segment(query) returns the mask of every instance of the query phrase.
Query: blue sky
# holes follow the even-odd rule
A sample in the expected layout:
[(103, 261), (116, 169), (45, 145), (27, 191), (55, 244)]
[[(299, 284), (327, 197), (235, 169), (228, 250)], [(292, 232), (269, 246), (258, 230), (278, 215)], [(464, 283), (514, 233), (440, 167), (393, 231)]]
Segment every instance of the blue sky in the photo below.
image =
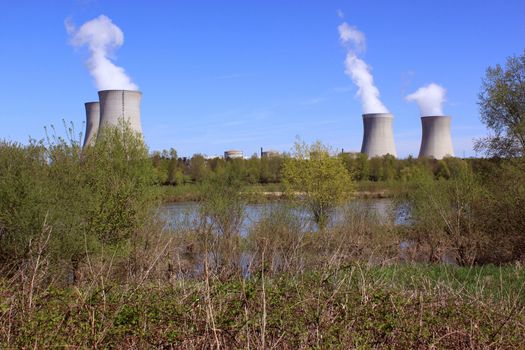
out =
[[(476, 99), (486, 67), (505, 62), (507, 56), (522, 53), (525, 46), (525, 1), (370, 1), (350, 0), (124, 1), (81, 0), (67, 1), (18, 1), (0, 1), (0, 138), (24, 142), (30, 137), (43, 138), (45, 125), (54, 124), (60, 131), (63, 119), (74, 122), (78, 132), (82, 131), (85, 117), (83, 103), (97, 98), (95, 85), (85, 66), (86, 51), (70, 47), (64, 22), (69, 17), (77, 26), (104, 13), (124, 31), (125, 43), (116, 53), (116, 64), (123, 67), (143, 91), (142, 120), (146, 141), (153, 151), (175, 147), (180, 155), (189, 156), (195, 153), (220, 154), (226, 149), (241, 149), (249, 156), (261, 147), (289, 151), (297, 135), (309, 143), (318, 139), (338, 149), (360, 150), (362, 135), (361, 106), (352, 81), (344, 73), (345, 49), (340, 46), (337, 27), (343, 20), (356, 27), (366, 35), (367, 50), (363, 57), (373, 69), (374, 78), (383, 102), (394, 115), (394, 132), (400, 157), (418, 153), (421, 133), (418, 108), (415, 103), (407, 103), (403, 97), (425, 84), (436, 82), (448, 90), (444, 111), (452, 117), (453, 142), (457, 156), (473, 156), (472, 139), (487, 133), (480, 121)], [(344, 13), (344, 19), (337, 16), (338, 9)]]

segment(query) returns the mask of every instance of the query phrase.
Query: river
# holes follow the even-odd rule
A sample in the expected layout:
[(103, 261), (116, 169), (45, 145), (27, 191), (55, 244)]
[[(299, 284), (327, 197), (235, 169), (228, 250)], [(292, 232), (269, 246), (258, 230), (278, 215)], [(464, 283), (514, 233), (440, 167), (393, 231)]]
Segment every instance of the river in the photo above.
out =
[[(348, 208), (361, 211), (373, 215), (382, 222), (386, 222), (392, 218), (396, 224), (403, 224), (407, 223), (407, 218), (406, 211), (403, 207), (398, 208), (394, 206), (394, 202), (388, 198), (382, 198), (380, 199), (354, 199), (348, 203)], [(185, 227), (189, 228), (194, 226), (200, 209), (200, 204), (196, 202), (177, 202), (165, 204), (160, 208), (160, 215), (166, 221), (167, 227), (174, 229)], [(245, 204), (243, 219), (240, 229), (241, 236), (247, 236), (250, 226), (272, 211), (281, 209), (290, 204), (284, 201), (271, 201), (260, 204)], [(296, 208), (292, 211), (311, 226), (307, 228), (315, 231), (317, 228), (311, 219), (311, 215), (305, 208)], [(331, 224), (335, 224), (341, 221), (344, 216), (345, 208), (338, 208), (331, 217)]]

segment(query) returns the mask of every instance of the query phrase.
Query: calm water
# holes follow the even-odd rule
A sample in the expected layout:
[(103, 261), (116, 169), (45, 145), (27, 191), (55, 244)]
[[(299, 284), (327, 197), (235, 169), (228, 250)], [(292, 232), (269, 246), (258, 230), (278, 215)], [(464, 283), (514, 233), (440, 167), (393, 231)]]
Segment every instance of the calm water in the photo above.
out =
[[(379, 221), (386, 222), (393, 219), (397, 225), (406, 223), (406, 211), (401, 208), (395, 208), (391, 199), (355, 199), (348, 203), (348, 208), (365, 212), (376, 217)], [(175, 229), (181, 227), (195, 227), (200, 205), (195, 202), (178, 202), (163, 205), (160, 210), (161, 217), (166, 220), (168, 227)], [(282, 201), (273, 201), (268, 203), (258, 204), (247, 204), (244, 209), (243, 221), (241, 227), (241, 235), (246, 236), (250, 226), (272, 211), (287, 207), (287, 203)], [(306, 223), (305, 228), (312, 230), (316, 230), (315, 224), (312, 223), (311, 216), (307, 210), (300, 208), (294, 208), (293, 212), (297, 215)], [(342, 220), (344, 216), (345, 208), (339, 208), (334, 214), (331, 219), (332, 225)]]

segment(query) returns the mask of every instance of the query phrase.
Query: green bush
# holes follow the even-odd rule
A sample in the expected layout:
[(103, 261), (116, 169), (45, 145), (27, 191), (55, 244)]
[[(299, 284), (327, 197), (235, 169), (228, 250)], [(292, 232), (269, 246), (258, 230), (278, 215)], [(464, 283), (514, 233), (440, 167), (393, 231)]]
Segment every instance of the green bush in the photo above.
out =
[(350, 197), (353, 191), (353, 183), (341, 157), (334, 156), (329, 148), (319, 142), (309, 145), (296, 141), (294, 156), (286, 159), (283, 168), (283, 179), (286, 192), (292, 197), (300, 196), (306, 207), (312, 214), (312, 216), (320, 228), (324, 228), (328, 223), (330, 216), (337, 207), (345, 203)]
[(504, 161), (498, 169), (491, 172), (493, 176), (488, 176), (485, 185), (487, 189), (487, 195), (485, 200), (479, 211), (478, 219), (491, 239), (492, 243), (489, 250), (487, 250), (484, 262), (491, 262), (504, 263), (506, 262), (525, 259), (525, 158)]
[(412, 224), (408, 229), (411, 233), (409, 238), (428, 249), (428, 256), (431, 261), (440, 261), (446, 256), (458, 263), (464, 265), (471, 264), (479, 260), (488, 245), (488, 238), (480, 224), (479, 215), (479, 209), (483, 204), (486, 193), (479, 180), (468, 165), (458, 166), (448, 181), (442, 178), (436, 179), (425, 171), (420, 171), (414, 178), (414, 189), (408, 193), (408, 201), (411, 213)]
[[(56, 272), (69, 273), (76, 270), (81, 262), (85, 261), (87, 254), (111, 251), (115, 254), (127, 254), (133, 234), (145, 223), (144, 219), (155, 202), (155, 193), (152, 189), (155, 174), (148, 158), (148, 152), (141, 139), (126, 126), (114, 128), (108, 128), (95, 145), (82, 150), (79, 144), (71, 138), (51, 137), (45, 142), (32, 142), (27, 146), (4, 142), (0, 144), (0, 223), (2, 233), (0, 237), (0, 263), (4, 266), (19, 266), (32, 257), (34, 242), (46, 243), (39, 250), (39, 254), (45, 253)], [(49, 239), (42, 237), (44, 230)]]

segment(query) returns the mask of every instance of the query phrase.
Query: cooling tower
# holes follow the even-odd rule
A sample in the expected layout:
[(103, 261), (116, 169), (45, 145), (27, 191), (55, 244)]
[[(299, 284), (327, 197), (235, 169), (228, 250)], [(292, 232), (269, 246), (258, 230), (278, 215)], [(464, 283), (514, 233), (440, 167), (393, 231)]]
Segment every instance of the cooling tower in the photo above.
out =
[(364, 131), (361, 152), (365, 154), (370, 158), (383, 156), (389, 154), (395, 157), (397, 156), (393, 135), (393, 130), (392, 126), (393, 116), (389, 113), (375, 113), (371, 114), (363, 114), (363, 119)]
[(451, 118), (447, 116), (427, 116), (421, 117), (422, 127), (422, 134), (421, 145), (419, 155), (420, 158), (425, 157), (432, 157), (436, 159), (441, 159), (446, 156), (454, 156), (453, 147), (452, 145), (450, 123), (451, 125)]
[(121, 120), (129, 124), (130, 128), (137, 133), (142, 134), (141, 121), (141, 106), (140, 108), (142, 94), (140, 91), (120, 90), (103, 90), (98, 92), (100, 105), (100, 123), (99, 132), (104, 129), (105, 126), (118, 126)]
[(98, 131), (100, 119), (100, 107), (99, 102), (85, 102), (86, 118), (86, 126), (85, 137), (83, 147), (85, 147), (88, 145), (93, 145), (96, 139)]

